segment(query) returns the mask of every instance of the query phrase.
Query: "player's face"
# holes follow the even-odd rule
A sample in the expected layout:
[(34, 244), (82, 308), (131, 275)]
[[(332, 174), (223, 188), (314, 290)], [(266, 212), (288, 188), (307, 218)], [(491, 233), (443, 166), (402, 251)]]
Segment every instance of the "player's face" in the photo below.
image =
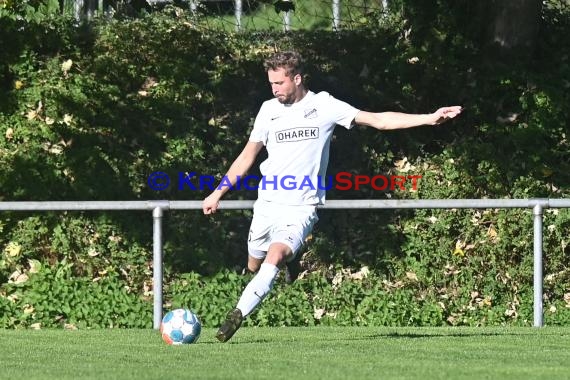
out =
[(268, 70), (268, 77), (271, 87), (273, 95), (277, 98), (280, 103), (285, 104), (291, 104), (297, 101), (298, 88), (301, 83), (301, 76), (298, 74), (292, 77), (286, 75), (287, 71), (283, 68), (279, 68), (276, 70)]

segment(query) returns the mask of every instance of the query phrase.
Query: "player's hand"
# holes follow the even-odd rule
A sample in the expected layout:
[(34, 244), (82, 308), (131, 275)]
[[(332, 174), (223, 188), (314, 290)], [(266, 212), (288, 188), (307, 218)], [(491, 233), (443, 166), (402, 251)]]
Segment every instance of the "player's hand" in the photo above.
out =
[(443, 107), (434, 112), (435, 124), (434, 122), (435, 125), (440, 124), (450, 119), (454, 118), (460, 114), (462, 110), (462, 106), (451, 106), (447, 107)]
[(219, 199), (215, 194), (211, 194), (211, 195), (204, 199), (202, 204), (203, 212), (205, 215), (214, 214), (217, 210), (219, 206)]

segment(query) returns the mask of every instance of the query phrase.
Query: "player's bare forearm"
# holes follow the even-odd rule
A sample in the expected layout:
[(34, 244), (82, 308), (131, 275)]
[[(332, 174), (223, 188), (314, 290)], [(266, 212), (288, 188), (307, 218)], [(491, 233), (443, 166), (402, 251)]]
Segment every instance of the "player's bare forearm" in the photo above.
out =
[(403, 129), (426, 125), (435, 125), (440, 124), (459, 115), (462, 109), (460, 106), (452, 106), (450, 107), (443, 107), (430, 114), (412, 114), (396, 112), (389, 112), (373, 113), (362, 111), (358, 113), (355, 119), (355, 123), (372, 127), (381, 130), (390, 130)]
[(210, 214), (215, 213), (219, 205), (220, 200), (229, 189), (237, 183), (237, 181), (247, 173), (255, 161), (255, 159), (260, 150), (263, 145), (262, 143), (256, 143), (248, 142), (244, 149), (232, 164), (227, 172), (223, 181), (224, 186), (219, 186), (207, 197), (203, 200), (203, 210), (204, 214)]

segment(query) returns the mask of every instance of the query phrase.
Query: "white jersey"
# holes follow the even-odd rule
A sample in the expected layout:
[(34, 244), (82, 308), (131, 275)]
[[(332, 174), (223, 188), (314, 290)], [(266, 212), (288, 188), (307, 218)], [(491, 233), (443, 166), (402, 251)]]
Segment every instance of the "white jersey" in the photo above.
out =
[(350, 129), (359, 110), (348, 104), (335, 98), (326, 92), (316, 93), (309, 91), (301, 101), (291, 104), (281, 104), (276, 98), (266, 101), (262, 105), (256, 118), (249, 140), (253, 142), (262, 142), (266, 147), (269, 156), (260, 166), (262, 177), (258, 185), (258, 195), (261, 200), (287, 205), (308, 205), (325, 204), (325, 189), (332, 183), (326, 179), (330, 143), (334, 128), (338, 124)]

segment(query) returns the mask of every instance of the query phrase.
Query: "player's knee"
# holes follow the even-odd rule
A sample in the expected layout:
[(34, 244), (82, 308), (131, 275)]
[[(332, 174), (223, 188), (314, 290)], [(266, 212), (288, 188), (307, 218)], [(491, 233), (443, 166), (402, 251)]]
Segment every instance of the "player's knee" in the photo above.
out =
[(284, 244), (280, 243), (275, 243), (271, 245), (267, 255), (265, 261), (281, 268), (293, 254), (291, 248)]

